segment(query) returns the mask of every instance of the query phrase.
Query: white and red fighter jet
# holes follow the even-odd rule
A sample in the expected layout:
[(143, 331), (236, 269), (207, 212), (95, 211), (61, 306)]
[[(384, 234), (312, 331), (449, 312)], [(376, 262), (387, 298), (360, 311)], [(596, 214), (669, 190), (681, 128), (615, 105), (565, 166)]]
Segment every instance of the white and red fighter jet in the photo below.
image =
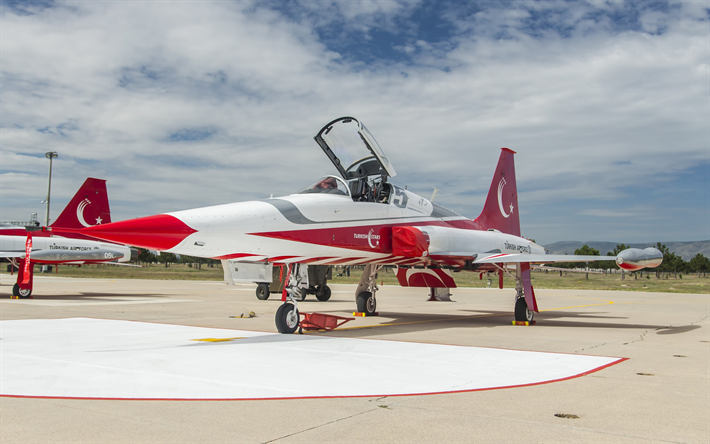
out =
[(514, 164), (514, 151), (503, 147), (483, 211), (477, 219), (470, 220), (389, 182), (397, 173), (370, 132), (356, 118), (344, 117), (328, 123), (314, 138), (335, 166), (340, 176), (327, 176), (292, 195), (162, 214), (85, 228), (82, 233), (104, 240), (156, 250), (209, 258), (290, 265), (286, 301), (276, 313), (276, 326), (281, 333), (293, 333), (299, 325), (298, 301), (308, 265), (366, 265), (355, 295), (359, 313), (374, 314), (376, 310), (376, 274), (383, 265), (396, 265), (400, 285), (431, 288), (433, 297), (437, 290), (456, 287), (451, 271), (498, 271), (501, 285), (504, 273), (515, 272), (516, 288), (515, 319), (530, 322), (538, 308), (530, 276), (531, 264), (615, 260), (622, 268), (633, 269), (658, 266), (663, 257), (659, 250), (625, 250), (619, 257), (547, 255), (544, 248), (521, 236)]

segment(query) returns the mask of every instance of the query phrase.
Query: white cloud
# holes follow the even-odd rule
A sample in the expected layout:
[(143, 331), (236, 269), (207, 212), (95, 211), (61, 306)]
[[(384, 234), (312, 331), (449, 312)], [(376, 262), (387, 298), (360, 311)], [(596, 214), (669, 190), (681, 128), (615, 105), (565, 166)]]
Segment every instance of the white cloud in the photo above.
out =
[(656, 219), (660, 217), (660, 215), (656, 214), (652, 208), (633, 206), (633, 207), (621, 209), (597, 208), (591, 208), (582, 210), (578, 212), (579, 215), (596, 217), (601, 218), (639, 218), (643, 217), (645, 220), (652, 219)]
[[(397, 34), (399, 21), (408, 20), (419, 2), (290, 2), (291, 11), (266, 9), (257, 2), (107, 2), (63, 3), (24, 16), (7, 7), (2, 9), (2, 173), (0, 177), (3, 218), (24, 218), (46, 187), (46, 159), (27, 157), (55, 149), (61, 154), (55, 165), (53, 215), (61, 209), (54, 202), (69, 198), (86, 176), (107, 178), (116, 219), (293, 192), (321, 175), (335, 172), (311, 138), (323, 124), (340, 115), (353, 115), (365, 122), (387, 152), (400, 175), (393, 181), (429, 197), (433, 186), (441, 189), (436, 202), (473, 217), (483, 202), (501, 146), (517, 150), (518, 185), (525, 210), (569, 199), (609, 200), (631, 198), (629, 189), (661, 187), (690, 167), (708, 161), (708, 10), (696, 4), (677, 3), (664, 10), (640, 11), (637, 29), (621, 29), (605, 12), (632, 9), (627, 3), (522, 2), (465, 15), (452, 8), (449, 16), (451, 36), (445, 41), (428, 41), (418, 37), (392, 50), (410, 57), (409, 61), (379, 60), (368, 63), (332, 49), (364, 46), (377, 29)], [(545, 17), (546, 26), (529, 26), (536, 17)], [(321, 37), (326, 33), (340, 41), (337, 46)], [(533, 237), (556, 240), (553, 232)], [(178, 140), (193, 135), (202, 140)], [(358, 35), (363, 41), (346, 40)], [(28, 203), (16, 203), (24, 195)]]

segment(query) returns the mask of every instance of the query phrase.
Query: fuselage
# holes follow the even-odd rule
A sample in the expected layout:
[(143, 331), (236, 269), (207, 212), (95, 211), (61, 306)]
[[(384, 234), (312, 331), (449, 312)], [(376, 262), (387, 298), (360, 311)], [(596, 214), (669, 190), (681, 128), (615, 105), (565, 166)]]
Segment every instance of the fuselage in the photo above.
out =
[[(309, 192), (262, 200), (228, 204), (175, 212), (143, 219), (151, 219), (155, 227), (151, 235), (146, 235), (146, 225), (137, 219), (89, 228), (83, 231), (101, 238), (147, 248), (199, 257), (280, 263), (345, 264), (374, 263), (408, 265), (431, 263), (436, 254), (458, 252), (468, 256), (501, 253), (545, 253), (543, 248), (523, 238), (494, 231), (481, 230), (476, 221), (472, 221), (409, 191), (387, 184), (390, 189), (384, 201), (354, 201), (349, 193)], [(392, 239), (392, 227), (417, 227), (428, 235), (428, 246), (425, 256), (407, 257), (393, 254)], [(123, 236), (112, 237), (111, 232), (114, 228)]]

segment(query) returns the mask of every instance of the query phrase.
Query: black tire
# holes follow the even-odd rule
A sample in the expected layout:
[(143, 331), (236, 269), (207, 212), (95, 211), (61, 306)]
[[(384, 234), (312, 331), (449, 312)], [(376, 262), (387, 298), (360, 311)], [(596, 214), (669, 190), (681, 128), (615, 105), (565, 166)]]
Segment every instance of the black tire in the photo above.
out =
[(305, 288), (301, 288), (300, 291), (300, 297), (296, 297), (299, 302), (307, 300), (306, 299), (308, 290)]
[(270, 294), (269, 288), (269, 284), (265, 283), (259, 283), (256, 289), (256, 297), (260, 300), (266, 300), (269, 298)]
[[(278, 309), (275, 317), (275, 321), (278, 332), (284, 334), (293, 334), (298, 328), (300, 321), (300, 314), (293, 304), (289, 303), (283, 303)], [(294, 310), (295, 308), (295, 318), (291, 316)]]
[(515, 308), (515, 320), (521, 322), (532, 322), (534, 316), (534, 312), (528, 309), (528, 307), (524, 297), (516, 299)]
[(13, 287), (13, 296), (15, 296), (23, 299), (27, 298), (31, 298), (32, 290), (28, 289), (20, 289), (19, 284), (15, 283)]
[(358, 312), (364, 313), (368, 316), (373, 316), (376, 312), (376, 301), (374, 297), (371, 292), (366, 291), (360, 293), (357, 297), (356, 301), (357, 303), (357, 308)]
[(316, 294), (316, 298), (320, 301), (324, 302), (329, 300), (331, 296), (331, 290), (327, 285), (323, 285), (320, 289)]

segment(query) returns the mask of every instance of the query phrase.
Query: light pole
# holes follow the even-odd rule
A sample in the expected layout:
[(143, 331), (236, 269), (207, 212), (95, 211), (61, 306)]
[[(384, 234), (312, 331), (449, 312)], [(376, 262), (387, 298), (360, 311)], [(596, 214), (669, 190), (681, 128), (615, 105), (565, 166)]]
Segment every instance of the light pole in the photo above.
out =
[(58, 153), (53, 151), (52, 152), (48, 152), (44, 155), (49, 159), (49, 171), (48, 186), (48, 190), (46, 200), (46, 209), (45, 226), (49, 226), (50, 202), (51, 186), (52, 164), (52, 159), (58, 157)]

